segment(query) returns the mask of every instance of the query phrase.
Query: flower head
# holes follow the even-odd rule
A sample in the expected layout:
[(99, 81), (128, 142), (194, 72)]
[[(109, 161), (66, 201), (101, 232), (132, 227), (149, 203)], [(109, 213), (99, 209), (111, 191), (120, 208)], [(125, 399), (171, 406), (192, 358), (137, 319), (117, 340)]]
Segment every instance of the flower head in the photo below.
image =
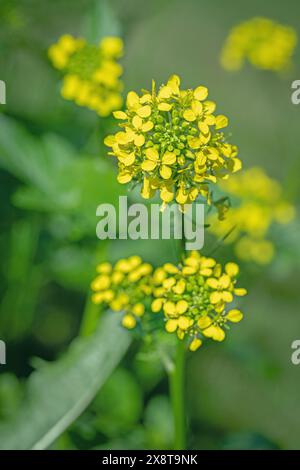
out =
[(176, 266), (169, 263), (153, 272), (153, 282), (155, 286), (153, 290), (154, 299), (151, 306), (153, 313), (163, 310), (165, 319), (165, 328), (168, 333), (176, 333), (180, 341), (188, 336), (190, 342), (189, 347), (192, 352), (200, 347), (204, 337), (218, 341), (222, 341), (225, 337), (225, 331), (228, 322), (238, 322), (243, 318), (243, 314), (238, 309), (227, 308), (236, 296), (242, 296), (247, 293), (245, 289), (236, 287), (236, 278), (240, 268), (234, 263), (227, 263), (223, 272), (221, 265), (217, 263), (215, 259), (203, 256), (197, 252), (193, 252), (184, 258), (182, 264)]
[(97, 266), (98, 275), (93, 281), (91, 285), (93, 292), (92, 301), (96, 304), (104, 304), (114, 311), (123, 311), (122, 325), (129, 329), (133, 329), (140, 321), (145, 312), (144, 298), (151, 294), (151, 287), (150, 276), (152, 272), (152, 266), (147, 263), (143, 263), (139, 256), (132, 256), (126, 259), (120, 259), (114, 266), (106, 262), (102, 263)]
[(276, 71), (287, 69), (290, 65), (293, 52), (297, 43), (297, 33), (292, 27), (284, 26), (269, 19), (257, 17), (259, 18), (253, 18), (234, 27), (231, 31), (224, 45), (221, 57), (221, 62), (225, 69), (232, 70), (238, 70), (242, 67), (245, 60), (247, 60), (255, 67), (262, 69)]
[(158, 191), (164, 205), (174, 200), (181, 205), (192, 202), (200, 195), (209, 200), (210, 191), (208, 183), (224, 178), (241, 168), (241, 162), (237, 157), (237, 147), (228, 143), (222, 129), (228, 125), (228, 119), (223, 115), (215, 115), (216, 104), (208, 99), (208, 89), (202, 85), (194, 89), (180, 90), (180, 78), (174, 74), (157, 92), (153, 81), (152, 91), (143, 91), (141, 97), (134, 91), (127, 93), (126, 110), (114, 112), (114, 117), (120, 121), (119, 126), (122, 130), (105, 138), (105, 144), (112, 149), (110, 155), (117, 157), (119, 169), (118, 181), (123, 184), (133, 181), (142, 184), (141, 195), (145, 198), (151, 198)]
[(295, 210), (293, 206), (283, 198), (283, 194), (282, 189), (278, 182), (268, 177), (261, 168), (252, 168), (234, 176), (229, 180), (221, 183), (221, 189), (226, 192), (232, 201), (233, 205), (226, 213), (224, 220), (217, 219), (215, 215), (210, 216), (209, 223), (209, 231), (221, 238), (224, 238), (224, 243), (235, 243), (234, 248), (237, 255), (240, 259), (251, 261), (261, 264), (269, 263), (272, 259), (274, 254), (274, 248), (273, 243), (266, 238), (271, 225), (274, 223), (287, 224), (293, 219)]
[(78, 105), (87, 107), (95, 111), (101, 116), (107, 116), (114, 110), (119, 108), (122, 104), (122, 98), (120, 93), (122, 89), (122, 83), (119, 78), (122, 73), (122, 68), (116, 60), (122, 55), (123, 49), (123, 43), (121, 39), (117, 37), (106, 37), (102, 39), (98, 46), (87, 43), (84, 39), (80, 38), (76, 39), (70, 35), (65, 35), (60, 38), (58, 42), (49, 48), (48, 54), (53, 64), (57, 69), (61, 70), (64, 75), (61, 91), (62, 96), (66, 99), (75, 101)]

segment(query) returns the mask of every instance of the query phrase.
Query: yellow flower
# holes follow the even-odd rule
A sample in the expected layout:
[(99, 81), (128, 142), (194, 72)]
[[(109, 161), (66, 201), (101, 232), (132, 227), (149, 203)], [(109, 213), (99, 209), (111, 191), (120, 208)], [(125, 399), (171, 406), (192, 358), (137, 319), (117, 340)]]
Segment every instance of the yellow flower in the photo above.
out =
[(113, 311), (123, 311), (122, 325), (126, 328), (132, 329), (141, 324), (141, 320), (145, 313), (145, 299), (151, 295), (153, 287), (152, 276), (152, 266), (148, 263), (144, 263), (139, 256), (132, 256), (128, 258), (118, 260), (114, 266), (107, 262), (101, 263), (96, 267), (99, 274), (91, 283), (91, 287), (94, 292), (92, 296), (92, 301), (97, 304), (101, 304), (109, 308)]
[(235, 297), (245, 295), (246, 289), (236, 287), (236, 278), (240, 270), (236, 263), (227, 263), (223, 272), (221, 265), (212, 258), (203, 256), (197, 252), (190, 252), (178, 267), (168, 263), (153, 272), (153, 279), (157, 287), (152, 292), (154, 299), (151, 305), (152, 312), (157, 313), (162, 310), (166, 321), (165, 328), (168, 333), (175, 333), (181, 341), (187, 337), (190, 339), (189, 350), (194, 351), (201, 346), (203, 337), (211, 338), (216, 341), (222, 341), (225, 337), (224, 325), (229, 322), (236, 323), (240, 321), (243, 315), (240, 310), (234, 309), (227, 311), (226, 305), (233, 301)]
[(54, 67), (60, 70), (63, 74), (63, 83), (61, 89), (61, 94), (64, 99), (74, 101), (77, 105), (86, 107), (97, 112), (101, 116), (107, 116), (122, 105), (122, 99), (121, 92), (123, 87), (120, 77), (122, 74), (122, 68), (117, 60), (123, 54), (123, 43), (121, 39), (117, 37), (104, 37), (98, 45), (88, 44), (83, 38), (75, 38), (69, 35), (64, 35), (59, 39), (57, 43), (49, 47), (48, 54), (50, 59)]
[(273, 243), (266, 239), (271, 226), (273, 223), (285, 224), (289, 223), (295, 216), (295, 209), (291, 204), (284, 200), (282, 188), (278, 182), (268, 177), (262, 169), (258, 168), (252, 168), (237, 174), (228, 180), (220, 182), (220, 187), (227, 195), (230, 199), (234, 200), (234, 206), (226, 210), (225, 216), (219, 219), (214, 215), (210, 216), (208, 221), (209, 225), (209, 231), (216, 235), (219, 239), (224, 239), (224, 243), (234, 243), (234, 249), (237, 256), (246, 261), (251, 261), (261, 264), (266, 264), (270, 263), (274, 255), (275, 249)]
[(114, 117), (119, 120), (121, 131), (105, 138), (104, 143), (111, 148), (110, 155), (117, 157), (119, 170), (118, 181), (123, 184), (133, 181), (142, 182), (141, 195), (145, 198), (151, 198), (158, 191), (163, 204), (168, 204), (175, 199), (181, 205), (194, 201), (199, 195), (210, 202), (210, 191), (209, 184), (228, 176), (241, 168), (241, 162), (237, 157), (237, 147), (228, 143), (221, 129), (228, 125), (228, 119), (223, 115), (213, 115), (216, 108), (215, 102), (207, 100), (208, 92), (206, 87), (200, 86), (193, 90), (180, 90), (180, 78), (174, 74), (157, 92), (154, 81), (151, 91), (144, 91), (141, 96), (132, 90), (127, 95), (125, 111), (114, 111)]
[(250, 64), (257, 68), (262, 69), (269, 70), (277, 72), (289, 68), (291, 64), (291, 60), (297, 41), (297, 32), (291, 27), (285, 26), (266, 18), (261, 18), (257, 17), (246, 21), (236, 26), (231, 30), (223, 48), (221, 56), (221, 62), (224, 68), (228, 70), (240, 70), (247, 59)]

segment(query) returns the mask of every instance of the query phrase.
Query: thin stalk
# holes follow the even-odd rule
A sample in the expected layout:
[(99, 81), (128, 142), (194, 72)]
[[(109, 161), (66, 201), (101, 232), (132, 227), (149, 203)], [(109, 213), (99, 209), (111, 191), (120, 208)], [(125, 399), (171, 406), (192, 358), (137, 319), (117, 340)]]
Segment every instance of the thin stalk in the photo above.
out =
[(169, 374), (170, 393), (174, 424), (174, 450), (184, 450), (186, 446), (186, 429), (185, 406), (184, 407), (185, 399), (184, 387), (185, 381), (185, 345), (184, 341), (178, 341), (176, 348), (174, 368)]
[[(177, 341), (174, 363), (174, 368), (169, 373), (170, 396), (172, 405), (174, 428), (174, 450), (184, 450), (186, 446), (186, 426), (185, 403), (185, 343), (182, 339)], [(185, 252), (185, 244), (184, 219), (184, 213), (181, 214), (182, 220), (182, 237), (181, 248), (179, 258), (180, 263)]]

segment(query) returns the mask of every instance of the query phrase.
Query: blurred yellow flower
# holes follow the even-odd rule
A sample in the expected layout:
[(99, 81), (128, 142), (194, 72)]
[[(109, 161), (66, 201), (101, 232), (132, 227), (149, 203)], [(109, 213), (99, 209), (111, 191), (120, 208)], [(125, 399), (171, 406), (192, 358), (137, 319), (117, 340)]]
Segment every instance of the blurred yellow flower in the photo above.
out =
[(113, 150), (109, 153), (117, 158), (119, 169), (118, 180), (122, 185), (134, 180), (141, 184), (141, 196), (150, 199), (158, 190), (164, 205), (174, 200), (181, 205), (192, 202), (200, 195), (210, 202), (210, 192), (208, 183), (214, 183), (218, 180), (227, 177), (241, 168), (241, 162), (237, 157), (237, 147), (228, 143), (224, 133), (220, 130), (228, 125), (228, 117), (214, 114), (216, 107), (215, 103), (207, 99), (208, 91), (206, 87), (199, 85), (196, 89), (180, 90), (180, 78), (174, 74), (157, 92), (154, 81), (151, 92), (145, 90), (140, 97), (135, 91), (128, 92), (125, 111), (116, 111), (114, 115), (120, 122), (121, 131), (106, 137), (104, 143)]
[(92, 299), (93, 303), (98, 304), (104, 304), (114, 311), (123, 311), (123, 316), (122, 323), (125, 328), (132, 329), (136, 327), (145, 312), (145, 306), (144, 304), (145, 296), (150, 296), (152, 291), (150, 277), (153, 269), (151, 265), (147, 263), (143, 263), (139, 256), (132, 256), (129, 258), (120, 260), (113, 266), (109, 263), (102, 263), (97, 266), (98, 275), (92, 282), (91, 287), (93, 292)]
[(122, 67), (116, 60), (122, 56), (123, 50), (123, 43), (121, 39), (117, 37), (104, 37), (97, 46), (89, 44), (82, 38), (77, 39), (69, 35), (63, 35), (56, 44), (54, 44), (49, 48), (48, 53), (50, 59), (55, 67), (63, 72), (63, 84), (61, 90), (62, 98), (75, 101), (77, 105), (86, 107), (95, 111), (101, 116), (107, 116), (114, 110), (118, 109), (122, 104), (122, 98), (121, 93), (123, 85), (120, 79), (122, 72)]
[(295, 210), (293, 206), (283, 199), (283, 193), (280, 184), (276, 181), (268, 177), (262, 169), (258, 168), (253, 168), (234, 176), (229, 180), (221, 183), (221, 189), (226, 192), (233, 203), (233, 207), (230, 208), (223, 220), (219, 220), (214, 214), (210, 216), (208, 221), (210, 225), (209, 231), (220, 238), (226, 237), (223, 243), (235, 243), (234, 248), (237, 255), (240, 259), (251, 261), (261, 264), (266, 264), (270, 262), (274, 255), (274, 247), (272, 242), (266, 239), (269, 230), (272, 223), (287, 224), (294, 218)]
[(297, 43), (297, 32), (291, 27), (285, 26), (266, 18), (257, 17), (246, 21), (232, 28), (227, 38), (221, 54), (221, 62), (224, 68), (228, 70), (237, 70), (241, 69), (246, 59), (256, 68), (274, 71), (281, 71), (289, 68), (291, 64), (291, 59)]

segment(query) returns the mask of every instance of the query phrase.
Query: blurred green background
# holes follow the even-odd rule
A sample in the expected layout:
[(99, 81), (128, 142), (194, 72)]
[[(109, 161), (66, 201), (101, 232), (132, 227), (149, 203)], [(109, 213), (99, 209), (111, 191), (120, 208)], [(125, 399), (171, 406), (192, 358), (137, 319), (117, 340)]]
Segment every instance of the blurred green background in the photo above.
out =
[[(298, 0), (254, 0), (250, 2), (209, 0), (109, 0), (0, 0), (0, 79), (7, 83), (7, 105), (0, 105), (0, 115), (1, 271), (0, 338), (7, 344), (7, 365), (0, 365), (0, 447), (7, 448), (97, 449), (102, 448), (171, 448), (173, 431), (167, 381), (158, 357), (140, 354), (138, 342), (129, 346), (128, 335), (111, 322), (90, 338), (77, 339), (84, 309), (90, 309), (87, 293), (97, 262), (138, 253), (155, 265), (175, 259), (172, 244), (167, 241), (98, 241), (95, 234), (97, 205), (103, 202), (116, 203), (118, 196), (127, 192), (115, 181), (116, 170), (102, 143), (103, 137), (115, 127), (112, 118), (101, 119), (93, 113), (61, 98), (59, 76), (47, 59), (47, 48), (63, 34), (83, 35), (93, 42), (106, 35), (120, 34), (125, 43), (125, 55), (123, 59), (125, 91), (150, 87), (152, 78), (162, 84), (173, 72), (181, 76), (183, 87), (208, 86), (211, 98), (217, 102), (219, 112), (229, 116), (232, 141), (238, 145), (245, 168), (260, 166), (283, 185), (286, 196), (297, 206), (300, 198), (299, 172), (300, 168), (300, 107), (291, 104), (291, 82), (300, 78), (300, 44), (296, 50), (293, 71), (280, 75), (247, 67), (234, 74), (223, 71), (219, 62), (221, 48), (231, 27), (253, 16), (263, 16), (294, 27), (300, 36)], [(300, 249), (299, 244), (300, 222), (298, 216), (290, 225), (269, 234), (276, 246), (276, 257), (268, 267), (242, 265), (242, 283), (250, 291), (244, 302), (245, 319), (229, 335), (224, 343), (207, 344), (187, 359), (187, 405), (189, 420), (189, 449), (300, 449), (299, 368), (291, 363), (291, 343), (300, 337), (299, 302)], [(218, 255), (223, 261), (233, 256), (227, 246), (219, 246)], [(209, 250), (211, 242), (208, 238), (203, 251)], [(138, 194), (130, 193), (131, 200), (138, 199)]]

